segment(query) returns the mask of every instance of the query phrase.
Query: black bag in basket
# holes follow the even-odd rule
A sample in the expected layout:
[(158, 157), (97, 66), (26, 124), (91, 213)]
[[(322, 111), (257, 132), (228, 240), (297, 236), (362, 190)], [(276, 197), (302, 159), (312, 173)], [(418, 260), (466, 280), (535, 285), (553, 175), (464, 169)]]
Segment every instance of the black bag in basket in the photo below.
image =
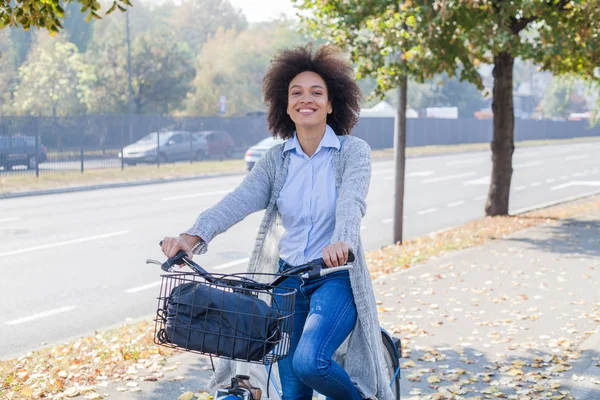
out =
[(260, 361), (277, 343), (281, 337), (278, 312), (256, 297), (245, 294), (227, 291), (201, 283), (185, 283), (172, 289), (167, 304), (166, 334), (170, 342), (184, 348), (222, 357), (241, 359), (251, 361)]

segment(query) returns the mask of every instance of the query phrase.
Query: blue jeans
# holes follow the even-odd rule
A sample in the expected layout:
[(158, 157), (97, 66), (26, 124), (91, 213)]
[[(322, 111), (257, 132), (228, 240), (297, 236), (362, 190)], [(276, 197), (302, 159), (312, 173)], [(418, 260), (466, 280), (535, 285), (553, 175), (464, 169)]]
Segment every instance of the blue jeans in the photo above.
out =
[[(332, 360), (332, 355), (344, 341), (353, 329), (357, 319), (357, 313), (350, 284), (349, 272), (343, 271), (305, 282), (302, 278), (290, 278), (283, 282), (280, 287), (297, 289), (290, 351), (290, 355), (277, 363), (283, 392), (283, 400), (312, 400), (313, 389), (332, 400), (363, 400), (361, 396), (348, 375), (340, 365)], [(281, 259), (279, 265), (280, 272), (291, 267)]]

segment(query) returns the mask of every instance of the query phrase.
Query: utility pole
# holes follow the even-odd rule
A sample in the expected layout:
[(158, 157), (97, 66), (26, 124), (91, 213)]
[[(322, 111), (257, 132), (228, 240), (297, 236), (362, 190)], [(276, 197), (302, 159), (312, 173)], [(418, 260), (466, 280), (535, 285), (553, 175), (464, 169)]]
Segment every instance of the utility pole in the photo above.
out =
[(405, 159), (406, 137), (406, 114), (407, 92), (407, 78), (404, 74), (400, 79), (399, 85), (397, 89), (398, 103), (396, 110), (394, 129), (394, 154), (395, 176), (395, 195), (394, 218), (394, 228), (393, 237), (395, 245), (403, 242), (403, 219), (405, 176)]

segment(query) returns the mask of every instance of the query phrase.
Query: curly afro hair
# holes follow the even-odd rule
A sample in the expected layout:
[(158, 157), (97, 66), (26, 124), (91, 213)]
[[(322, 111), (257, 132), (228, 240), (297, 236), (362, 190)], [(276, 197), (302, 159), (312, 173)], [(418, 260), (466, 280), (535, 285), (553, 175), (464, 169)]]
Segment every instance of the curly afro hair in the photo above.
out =
[(354, 73), (349, 61), (342, 57), (340, 49), (336, 46), (326, 45), (318, 47), (315, 53), (312, 52), (312, 44), (295, 48), (283, 50), (272, 59), (263, 82), (264, 101), (268, 107), (267, 118), (268, 127), (273, 136), (288, 139), (292, 137), (295, 130), (295, 124), (287, 113), (289, 83), (300, 73), (310, 71), (319, 75), (324, 81), (327, 87), (328, 97), (332, 106), (332, 113), (327, 115), (327, 122), (338, 135), (347, 135), (358, 122), (362, 93), (354, 78)]

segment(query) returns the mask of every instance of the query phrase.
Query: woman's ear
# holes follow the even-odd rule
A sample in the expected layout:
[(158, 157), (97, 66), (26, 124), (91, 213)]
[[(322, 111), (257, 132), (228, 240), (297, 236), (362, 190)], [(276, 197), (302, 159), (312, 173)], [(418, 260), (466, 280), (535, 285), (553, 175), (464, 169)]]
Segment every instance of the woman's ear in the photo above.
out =
[(327, 113), (330, 114), (331, 114), (333, 110), (332, 109), (331, 101), (328, 102)]

